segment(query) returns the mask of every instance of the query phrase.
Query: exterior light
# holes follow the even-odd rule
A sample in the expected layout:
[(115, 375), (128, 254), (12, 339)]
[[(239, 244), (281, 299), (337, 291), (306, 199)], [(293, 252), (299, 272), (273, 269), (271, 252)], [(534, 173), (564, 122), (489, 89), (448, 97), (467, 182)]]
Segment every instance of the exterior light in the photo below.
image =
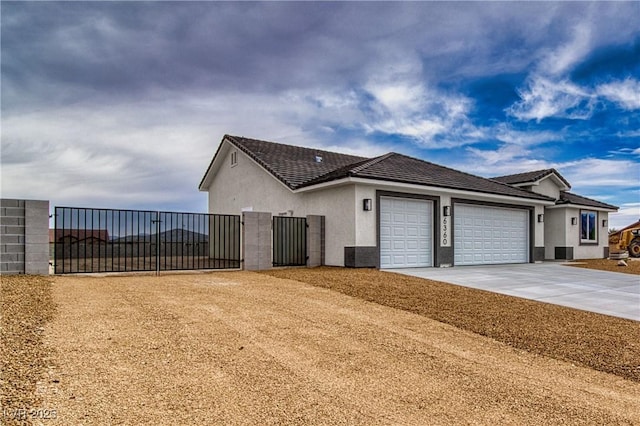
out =
[(367, 198), (363, 199), (363, 210), (366, 211), (371, 211), (372, 209), (372, 200)]
[(602, 222), (602, 227), (607, 227), (608, 223), (609, 222), (605, 219), (603, 219)]
[(543, 223), (544, 221), (544, 214), (538, 214), (537, 219), (538, 223)]
[(443, 216), (447, 217), (450, 216), (450, 206), (443, 206)]
[(577, 217), (572, 217), (571, 220), (571, 225), (577, 225)]

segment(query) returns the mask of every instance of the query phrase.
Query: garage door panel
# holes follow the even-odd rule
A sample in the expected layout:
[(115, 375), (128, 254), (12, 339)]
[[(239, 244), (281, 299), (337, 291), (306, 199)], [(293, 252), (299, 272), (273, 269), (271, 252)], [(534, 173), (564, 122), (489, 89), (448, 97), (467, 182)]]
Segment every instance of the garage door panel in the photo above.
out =
[[(432, 202), (425, 200), (416, 200), (387, 197), (381, 197), (380, 202), (380, 252), (381, 268), (423, 267), (432, 265)], [(383, 227), (388, 231), (383, 233)]]
[(454, 208), (454, 264), (461, 265), (511, 263), (528, 263), (528, 252), (529, 240), (528, 229), (529, 211), (524, 209), (515, 209), (473, 205), (456, 204)]

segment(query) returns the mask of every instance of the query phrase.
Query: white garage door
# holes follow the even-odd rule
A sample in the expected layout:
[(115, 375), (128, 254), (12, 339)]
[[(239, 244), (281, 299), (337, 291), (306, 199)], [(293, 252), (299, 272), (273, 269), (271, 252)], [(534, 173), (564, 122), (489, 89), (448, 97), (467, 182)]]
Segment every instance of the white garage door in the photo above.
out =
[(454, 265), (506, 264), (511, 263), (527, 263), (529, 259), (529, 242), (528, 233), (529, 214), (528, 210), (500, 208), (460, 204), (454, 204)]
[(380, 268), (399, 268), (432, 266), (432, 201), (385, 197), (380, 197)]

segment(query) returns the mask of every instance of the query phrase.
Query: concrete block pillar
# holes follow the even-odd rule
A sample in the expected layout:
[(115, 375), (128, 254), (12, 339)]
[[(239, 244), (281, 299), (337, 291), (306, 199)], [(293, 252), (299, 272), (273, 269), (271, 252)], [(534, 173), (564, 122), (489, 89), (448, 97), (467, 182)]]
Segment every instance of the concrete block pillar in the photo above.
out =
[(307, 221), (307, 267), (313, 267), (320, 266), (325, 264), (325, 217), (318, 215), (309, 215), (306, 217)]
[(24, 274), (25, 245), (24, 200), (10, 199), (0, 199), (0, 274)]
[(272, 217), (271, 213), (259, 212), (243, 212), (242, 217), (243, 226), (242, 231), (242, 246), (244, 263), (242, 269), (249, 270), (264, 270), (272, 268)]
[(49, 274), (49, 201), (6, 199), (0, 199), (0, 274)]

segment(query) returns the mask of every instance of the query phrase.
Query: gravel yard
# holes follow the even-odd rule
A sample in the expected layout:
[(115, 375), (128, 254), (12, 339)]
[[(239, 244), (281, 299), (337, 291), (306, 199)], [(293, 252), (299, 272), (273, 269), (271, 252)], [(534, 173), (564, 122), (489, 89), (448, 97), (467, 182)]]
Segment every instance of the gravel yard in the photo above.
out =
[[(0, 349), (3, 361), (2, 392), (3, 421), (7, 424), (21, 424), (9, 417), (19, 409), (55, 410), (55, 419), (38, 419), (33, 423), (54, 424), (333, 424), (640, 424), (640, 384), (636, 379), (594, 370), (582, 362), (569, 362), (542, 355), (435, 320), (422, 312), (418, 314), (373, 302), (363, 289), (386, 281), (395, 290), (404, 285), (383, 272), (322, 268), (272, 271), (272, 275), (243, 272), (117, 277), (2, 277), (1, 289), (3, 310)], [(584, 320), (578, 340), (590, 340), (591, 325), (610, 320), (607, 339), (617, 342), (627, 330), (637, 333), (627, 341), (637, 342), (638, 323), (593, 314), (594, 320), (568, 315), (563, 324)], [(342, 271), (344, 281), (358, 279), (359, 297), (346, 297), (336, 283)], [(637, 347), (625, 352), (614, 346), (620, 364), (638, 367)], [(289, 273), (311, 282), (326, 274), (326, 285), (339, 291), (272, 276)], [(539, 311), (522, 308), (516, 315), (535, 323), (541, 320)], [(442, 297), (432, 282), (424, 281), (422, 291), (434, 298)], [(494, 312), (509, 312), (491, 305), (491, 298), (481, 297), (476, 304)], [(414, 297), (401, 292), (386, 298), (397, 300)], [(474, 312), (471, 300), (458, 310)], [(442, 309), (453, 315), (452, 304), (442, 304)], [(33, 374), (20, 373), (29, 365), (33, 366)], [(527, 331), (521, 339), (534, 338)]]
[(582, 365), (640, 382), (640, 322), (593, 313), (465, 287), (371, 269), (326, 268), (272, 270), (263, 273), (278, 277), (290, 279), (333, 290), (369, 301), (419, 314), (502, 342), (517, 348)]
[(640, 276), (640, 258), (629, 258), (624, 260), (627, 266), (618, 266), (618, 260), (604, 259), (589, 259), (572, 261), (571, 263), (567, 263), (567, 265), (577, 267), (601, 270), (622, 273), (631, 274)]

